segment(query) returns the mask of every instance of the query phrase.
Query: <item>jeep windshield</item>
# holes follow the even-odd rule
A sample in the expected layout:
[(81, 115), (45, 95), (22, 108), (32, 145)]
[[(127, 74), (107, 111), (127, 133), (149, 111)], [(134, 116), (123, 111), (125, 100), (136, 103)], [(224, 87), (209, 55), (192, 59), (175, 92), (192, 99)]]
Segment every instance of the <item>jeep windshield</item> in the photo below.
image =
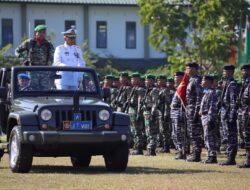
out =
[(55, 66), (37, 67), (33, 66), (31, 67), (13, 67), (12, 69), (13, 91), (13, 95), (18, 96), (56, 96), (65, 95), (71, 96), (75, 91), (79, 91), (79, 94), (83, 96), (100, 96), (100, 91), (96, 74), (94, 70), (89, 68), (69, 67), (53, 67)]

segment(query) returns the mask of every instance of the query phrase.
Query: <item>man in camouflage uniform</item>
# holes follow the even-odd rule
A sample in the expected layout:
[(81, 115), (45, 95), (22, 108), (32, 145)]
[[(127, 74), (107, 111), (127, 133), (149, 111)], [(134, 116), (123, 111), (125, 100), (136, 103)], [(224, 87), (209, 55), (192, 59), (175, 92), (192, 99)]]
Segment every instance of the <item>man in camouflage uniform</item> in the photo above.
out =
[(207, 159), (202, 162), (208, 164), (217, 163), (217, 144), (218, 146), (217, 139), (217, 131), (218, 133), (217, 126), (217, 98), (216, 94), (215, 89), (212, 88), (213, 82), (213, 77), (208, 75), (203, 77), (202, 82), (203, 92), (204, 94), (201, 103), (200, 112), (202, 123), (204, 134), (204, 139), (207, 151)]
[(115, 105), (114, 105), (116, 98), (118, 95), (119, 90), (120, 86), (119, 78), (118, 76), (114, 76), (113, 79), (113, 84), (111, 90), (111, 106), (113, 109)]
[(162, 117), (162, 125), (159, 126), (159, 136), (162, 137), (162, 141), (163, 145), (160, 151), (158, 152), (165, 153), (169, 153), (170, 151), (170, 123), (170, 105), (171, 101), (170, 98), (170, 94), (169, 90), (166, 86), (167, 79), (165, 75), (160, 75), (157, 79), (157, 83), (159, 90), (159, 105), (158, 109), (160, 110)]
[(190, 77), (189, 82), (187, 86), (186, 95), (187, 104), (186, 109), (187, 125), (190, 135), (190, 137), (192, 145), (192, 156), (186, 161), (193, 162), (197, 162), (201, 161), (201, 155), (203, 139), (202, 138), (202, 128), (200, 118), (199, 116), (200, 106), (202, 95), (202, 88), (200, 83), (201, 81), (200, 77), (198, 75), (198, 71), (199, 65), (195, 62), (191, 62), (187, 64), (186, 65), (186, 72), (189, 77)]
[(139, 94), (142, 97), (145, 92), (143, 88), (141, 87), (140, 86), (141, 81), (140, 80), (140, 74), (138, 73), (133, 73), (131, 76), (131, 82), (132, 88), (128, 96), (127, 103), (126, 101), (125, 108), (125, 112), (129, 114), (131, 123), (131, 131), (133, 138), (135, 152), (134, 150), (131, 154), (132, 155), (143, 155), (143, 142), (142, 133), (143, 121), (142, 117), (138, 117), (138, 108), (139, 104), (138, 102), (139, 98)]
[(219, 76), (216, 74), (211, 75), (213, 76), (213, 82), (212, 87), (215, 91), (217, 97), (217, 101), (216, 106), (217, 104), (217, 109), (216, 111), (217, 115), (216, 122), (218, 126), (217, 129), (217, 148), (218, 148), (217, 152), (220, 153), (220, 149), (222, 136), (221, 125), (219, 112), (218, 107), (219, 100), (221, 96), (222, 92), (222, 87), (223, 86), (219, 85)]
[[(176, 148), (178, 152), (178, 155), (174, 158), (178, 160), (181, 159), (185, 159), (183, 152), (183, 149), (185, 152), (184, 142), (185, 128), (185, 112), (181, 102), (181, 100), (177, 93), (175, 93), (172, 100), (171, 105), (171, 120), (173, 128), (172, 134), (172, 138), (175, 143)], [(175, 87), (177, 88), (181, 82), (184, 75), (184, 72), (181, 72), (179, 71), (175, 73), (174, 82), (175, 80)]]
[[(170, 103), (172, 100), (176, 90), (175, 88), (174, 79), (172, 77), (168, 77), (167, 80), (167, 86), (169, 90), (170, 94)], [(172, 148), (176, 148), (175, 144), (177, 143), (175, 141), (174, 143), (174, 138), (173, 140), (171, 135), (170, 143), (170, 147)], [(172, 134), (173, 130), (172, 122), (170, 120), (169, 125), (170, 134)]]
[[(48, 41), (45, 39), (46, 35), (46, 26), (44, 25), (38, 25), (35, 29), (35, 36), (36, 37), (25, 40), (22, 44), (17, 47), (15, 51), (15, 55), (19, 58), (23, 59), (26, 66), (28, 65), (33, 66), (41, 66), (52, 65), (53, 61), (54, 49), (53, 45)], [(34, 73), (30, 73), (31, 80), (31, 84), (32, 89), (38, 90), (46, 88), (48, 88), (48, 85), (50, 77), (48, 73), (46, 72), (38, 72)]]
[(157, 135), (158, 129), (162, 127), (162, 116), (160, 112), (157, 108), (158, 108), (159, 100), (159, 90), (155, 87), (154, 86), (155, 76), (150, 74), (146, 75), (145, 80), (146, 92), (144, 96), (139, 96), (139, 102), (141, 103), (139, 107), (139, 112), (138, 110), (139, 114), (142, 109), (143, 111), (144, 120), (145, 124), (145, 128), (147, 139), (148, 144), (147, 147), (148, 152), (145, 156), (155, 156), (156, 154), (157, 139)]
[(113, 78), (115, 78), (111, 75), (106, 75), (104, 78), (104, 83), (102, 89), (105, 95), (104, 100), (106, 103), (111, 104), (111, 91), (113, 83)]
[(237, 116), (236, 108), (237, 108), (236, 104), (237, 96), (237, 84), (233, 77), (235, 68), (234, 65), (229, 64), (225, 64), (223, 68), (223, 76), (226, 80), (226, 84), (223, 90), (221, 98), (221, 110), (220, 114), (221, 118), (221, 122), (223, 126), (227, 132), (227, 150), (226, 148), (227, 156), (227, 160), (224, 162), (220, 164), (222, 165), (234, 165), (236, 164), (235, 159), (237, 152), (237, 126), (236, 122)]
[(118, 112), (124, 112), (124, 106), (127, 100), (128, 96), (128, 94), (129, 94), (131, 90), (131, 86), (129, 86), (129, 77), (128, 72), (122, 72), (121, 71), (119, 80), (121, 85), (119, 89), (118, 94), (115, 101), (115, 107)]
[[(237, 123), (239, 135), (239, 147), (244, 148), (244, 143), (245, 145), (244, 141), (243, 128), (242, 111), (241, 106), (239, 106), (240, 104), (240, 100), (241, 102), (239, 95), (237, 98), (237, 105), (238, 109), (237, 114), (238, 112), (237, 119)], [(244, 80), (245, 80), (243, 77), (241, 83), (238, 83), (239, 90), (240, 89), (244, 90), (243, 89), (243, 86), (242, 85), (244, 84)], [(242, 66), (241, 71), (243, 76), (243, 74), (244, 70)]]
[(250, 168), (250, 64), (244, 64), (241, 69), (242, 71), (242, 77), (244, 81), (242, 87), (240, 94), (240, 105), (239, 105), (242, 112), (242, 124), (243, 122), (242, 129), (244, 137), (246, 153), (246, 161), (242, 164), (238, 166), (241, 168)]

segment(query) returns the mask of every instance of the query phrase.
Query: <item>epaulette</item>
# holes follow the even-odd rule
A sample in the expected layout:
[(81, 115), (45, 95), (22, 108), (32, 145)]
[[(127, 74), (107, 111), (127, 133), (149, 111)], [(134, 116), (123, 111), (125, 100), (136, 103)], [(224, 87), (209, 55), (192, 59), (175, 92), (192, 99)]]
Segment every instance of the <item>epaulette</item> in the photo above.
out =
[(74, 45), (73, 44), (74, 47), (79, 48), (80, 48), (80, 46)]

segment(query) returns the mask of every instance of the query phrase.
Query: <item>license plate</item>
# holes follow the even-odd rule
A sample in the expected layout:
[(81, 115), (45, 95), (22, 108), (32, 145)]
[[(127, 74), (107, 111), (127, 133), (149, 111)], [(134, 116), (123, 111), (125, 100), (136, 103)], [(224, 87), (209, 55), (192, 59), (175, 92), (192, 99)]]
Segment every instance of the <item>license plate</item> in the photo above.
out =
[(90, 121), (64, 121), (63, 124), (63, 129), (66, 130), (78, 131), (85, 130), (92, 130), (92, 122)]

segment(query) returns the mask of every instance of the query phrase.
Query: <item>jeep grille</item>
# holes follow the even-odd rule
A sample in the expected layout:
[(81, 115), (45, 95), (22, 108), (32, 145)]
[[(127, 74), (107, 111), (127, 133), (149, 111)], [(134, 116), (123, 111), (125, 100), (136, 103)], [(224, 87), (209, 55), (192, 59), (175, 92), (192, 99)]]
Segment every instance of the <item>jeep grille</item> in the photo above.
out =
[[(61, 130), (63, 127), (63, 121), (72, 121), (73, 115), (73, 111), (71, 110), (62, 110), (58, 111), (55, 111), (56, 126), (58, 127), (60, 126)], [(81, 116), (81, 120), (84, 121), (92, 121), (93, 127), (94, 128), (98, 127), (97, 126), (97, 116), (96, 111), (90, 111), (80, 110)]]

